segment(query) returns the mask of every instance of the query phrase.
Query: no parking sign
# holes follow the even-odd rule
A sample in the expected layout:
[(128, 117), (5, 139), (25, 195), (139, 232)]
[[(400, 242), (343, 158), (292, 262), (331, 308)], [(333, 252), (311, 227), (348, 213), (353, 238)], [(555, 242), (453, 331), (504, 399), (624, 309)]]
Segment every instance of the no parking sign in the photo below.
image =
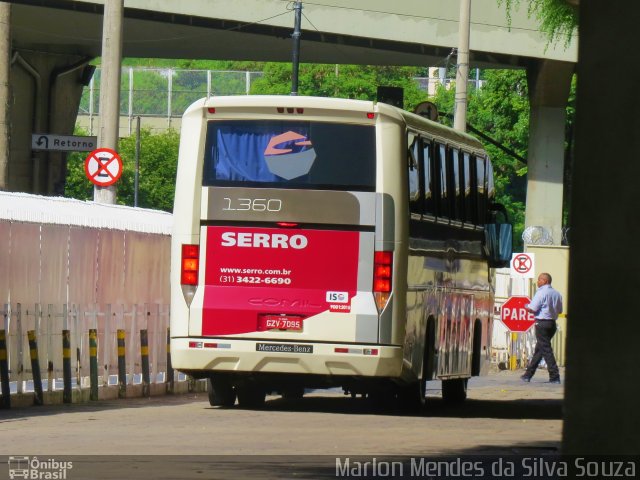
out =
[(513, 253), (510, 265), (510, 277), (531, 278), (535, 278), (535, 268), (534, 253)]
[(86, 157), (84, 166), (87, 178), (95, 185), (105, 187), (110, 186), (117, 182), (122, 174), (123, 167), (122, 160), (118, 153), (111, 149), (107, 148), (100, 148), (93, 151)]

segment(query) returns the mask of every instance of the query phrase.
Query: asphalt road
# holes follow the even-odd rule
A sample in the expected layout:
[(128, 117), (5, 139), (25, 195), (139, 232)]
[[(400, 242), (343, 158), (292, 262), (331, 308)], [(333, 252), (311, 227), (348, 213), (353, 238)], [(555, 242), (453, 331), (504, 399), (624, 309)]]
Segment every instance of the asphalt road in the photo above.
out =
[[(66, 477), (71, 480), (78, 478), (231, 478), (293, 478), (278, 474), (290, 471), (282, 466), (308, 459), (311, 464), (334, 464), (336, 457), (355, 456), (390, 458), (396, 456), (551, 454), (558, 451), (561, 439), (563, 386), (546, 384), (546, 372), (541, 371), (529, 385), (519, 381), (520, 372), (503, 371), (470, 380), (468, 400), (461, 406), (446, 406), (441, 400), (437, 381), (428, 394), (428, 408), (420, 414), (405, 415), (391, 410), (380, 411), (363, 399), (347, 397), (336, 391), (312, 393), (297, 401), (286, 401), (279, 397), (269, 397), (263, 410), (224, 409), (211, 408), (204, 393), (108, 401), (94, 403), (21, 408), (0, 411), (1, 455), (46, 459), (63, 459), (72, 456), (77, 465)], [(313, 467), (309, 469), (310, 479), (323, 475)], [(83, 469), (92, 472), (86, 477), (80, 475)], [(305, 478), (304, 470), (295, 477)], [(106, 456), (96, 461), (94, 455)], [(4, 474), (0, 465), (0, 480)]]

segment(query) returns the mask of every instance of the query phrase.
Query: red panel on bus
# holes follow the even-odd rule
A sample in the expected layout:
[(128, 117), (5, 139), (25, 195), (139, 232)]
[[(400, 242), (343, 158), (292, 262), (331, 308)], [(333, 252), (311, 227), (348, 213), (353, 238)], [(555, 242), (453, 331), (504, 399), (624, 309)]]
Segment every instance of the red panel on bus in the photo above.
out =
[(202, 335), (227, 335), (258, 331), (258, 315), (298, 315), (304, 318), (329, 310), (333, 312), (349, 312), (351, 299), (356, 294), (359, 251), (359, 232), (338, 231), (239, 227), (209, 226), (207, 230), (205, 285), (202, 326)]

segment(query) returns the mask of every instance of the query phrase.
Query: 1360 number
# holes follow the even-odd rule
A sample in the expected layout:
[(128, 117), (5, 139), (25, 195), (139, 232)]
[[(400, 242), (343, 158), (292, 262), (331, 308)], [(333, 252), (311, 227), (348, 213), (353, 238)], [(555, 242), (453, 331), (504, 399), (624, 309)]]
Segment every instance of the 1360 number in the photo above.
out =
[(224, 204), (223, 211), (251, 211), (262, 212), (266, 211), (271, 212), (279, 212), (282, 208), (282, 201), (279, 199), (275, 199), (255, 198), (257, 199), (242, 198), (232, 199), (228, 197), (224, 197)]

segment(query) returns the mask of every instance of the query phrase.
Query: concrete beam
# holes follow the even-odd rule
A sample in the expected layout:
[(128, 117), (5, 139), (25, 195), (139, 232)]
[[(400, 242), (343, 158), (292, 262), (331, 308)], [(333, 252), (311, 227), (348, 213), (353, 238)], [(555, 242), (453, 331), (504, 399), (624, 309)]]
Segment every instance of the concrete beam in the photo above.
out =
[(57, 152), (36, 152), (31, 150), (31, 133), (71, 134), (74, 128), (79, 104), (82, 93), (84, 69), (90, 58), (77, 56), (57, 55), (27, 51), (15, 51), (12, 56), (11, 73), (11, 83), (13, 91), (13, 107), (10, 114), (12, 130), (7, 186), (7, 190), (54, 195), (62, 194), (66, 172), (66, 154)]

